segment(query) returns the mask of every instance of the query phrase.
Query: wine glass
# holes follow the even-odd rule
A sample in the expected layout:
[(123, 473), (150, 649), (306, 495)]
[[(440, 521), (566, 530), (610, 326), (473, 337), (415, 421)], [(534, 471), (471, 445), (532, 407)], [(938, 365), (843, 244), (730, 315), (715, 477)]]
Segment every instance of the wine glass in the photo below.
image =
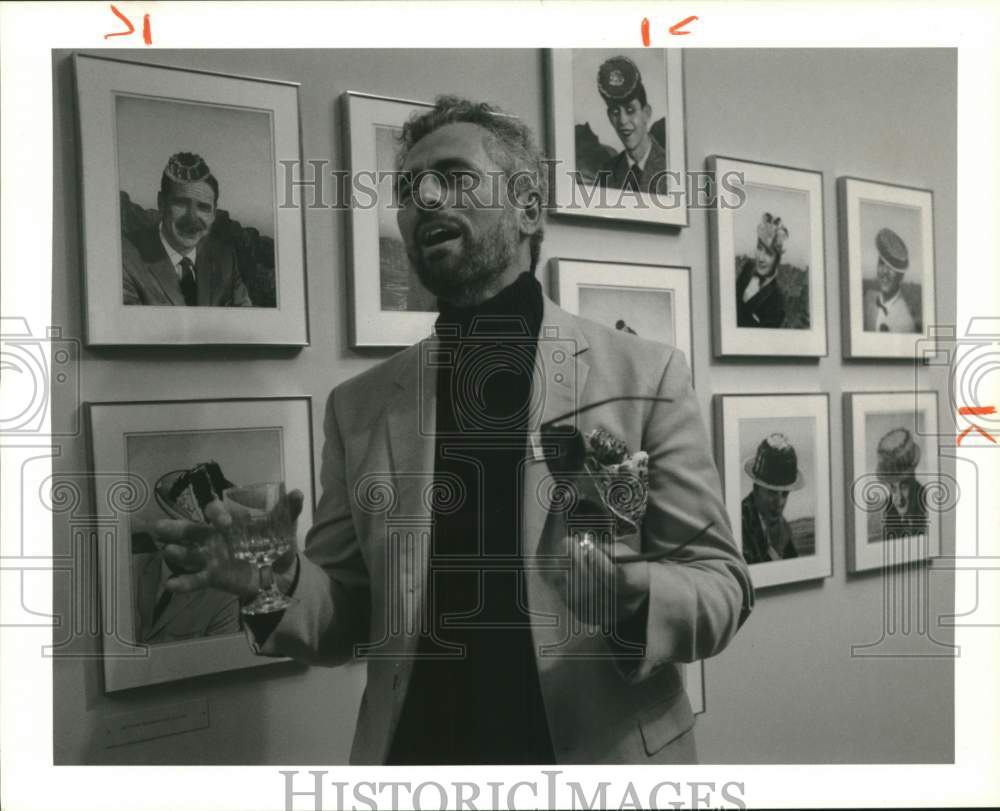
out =
[(236, 558), (251, 563), (259, 569), (261, 583), (268, 582), (252, 602), (242, 607), (242, 613), (252, 615), (278, 612), (292, 605), (296, 600), (281, 593), (269, 571), (266, 578), (265, 573), (275, 561), (293, 547), (296, 533), (296, 522), (292, 514), (284, 482), (264, 482), (246, 486), (229, 488), (223, 493), (223, 504), (233, 520), (228, 534), (232, 552)]

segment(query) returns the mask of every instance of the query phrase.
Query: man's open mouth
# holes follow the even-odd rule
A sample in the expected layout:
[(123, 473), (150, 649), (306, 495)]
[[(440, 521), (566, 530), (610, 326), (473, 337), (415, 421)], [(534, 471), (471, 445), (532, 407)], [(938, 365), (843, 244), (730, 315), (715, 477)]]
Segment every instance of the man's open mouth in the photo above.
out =
[(456, 225), (451, 223), (439, 221), (421, 226), (418, 232), (418, 241), (421, 246), (425, 248), (429, 248), (437, 246), (458, 238), (462, 236), (462, 229)]

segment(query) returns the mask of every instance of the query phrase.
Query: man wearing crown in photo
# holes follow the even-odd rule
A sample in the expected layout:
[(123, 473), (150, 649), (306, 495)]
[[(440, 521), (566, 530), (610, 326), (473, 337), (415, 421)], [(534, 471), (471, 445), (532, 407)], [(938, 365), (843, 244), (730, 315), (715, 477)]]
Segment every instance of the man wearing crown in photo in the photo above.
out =
[(784, 296), (777, 281), (777, 271), (790, 233), (780, 218), (765, 212), (757, 228), (757, 238), (755, 255), (744, 262), (737, 275), (736, 290), (737, 327), (781, 328), (785, 319), (785, 309)]
[(783, 514), (790, 492), (801, 489), (805, 484), (803, 476), (797, 465), (797, 453), (784, 434), (774, 433), (765, 438), (759, 445), (755, 456), (744, 460), (744, 471), (753, 483), (753, 490), (741, 501), (742, 531), (742, 547), (745, 560), (750, 564), (798, 557), (791, 529)]
[(637, 66), (625, 56), (615, 56), (605, 61), (598, 70), (598, 89), (607, 106), (608, 119), (625, 149), (610, 160), (597, 174), (598, 185), (636, 192), (667, 194), (666, 156), (664, 149), (649, 132), (653, 113)]
[(892, 229), (884, 228), (877, 233), (875, 241), (878, 258), (876, 273), (878, 289), (867, 291), (864, 296), (863, 317), (863, 327), (865, 331), (897, 333), (919, 333), (909, 306), (902, 294), (901, 288), (905, 273), (909, 265), (909, 254), (905, 243)]
[(125, 305), (184, 306), (253, 306), (238, 270), (235, 252), (210, 236), (219, 198), (219, 184), (202, 157), (193, 153), (181, 152), (171, 156), (163, 172), (157, 202), (160, 224), (122, 236), (123, 297)]

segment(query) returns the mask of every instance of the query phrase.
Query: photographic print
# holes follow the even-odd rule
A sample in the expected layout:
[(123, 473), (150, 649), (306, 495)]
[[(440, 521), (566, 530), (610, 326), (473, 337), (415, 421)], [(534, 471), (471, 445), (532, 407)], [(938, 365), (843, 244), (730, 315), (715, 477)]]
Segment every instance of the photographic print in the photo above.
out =
[(303, 345), (307, 343), (302, 215), (298, 206), (282, 206), (278, 198), (279, 161), (299, 161), (298, 85), (143, 65), (78, 55), (75, 60), (78, 92), (83, 196), (87, 341), (89, 345), (240, 344)]
[(928, 323), (934, 320), (934, 300), (933, 195), (931, 191), (846, 177), (838, 178), (838, 198), (843, 288), (845, 357), (913, 358), (917, 340), (929, 334)]
[(713, 339), (715, 356), (825, 356), (827, 349), (825, 306), (825, 274), (822, 227), (822, 173), (714, 156), (707, 163), (717, 188), (740, 188), (740, 198), (718, 195), (710, 215), (712, 238)]
[(177, 574), (165, 559), (154, 529), (157, 522), (167, 518), (204, 522), (204, 506), (216, 497), (223, 502), (234, 489), (264, 482), (286, 482), (289, 489), (300, 489), (307, 497), (298, 525), (301, 536), (310, 523), (312, 498), (311, 431), (309, 400), (302, 398), (250, 400), (88, 404), (94, 468), (98, 482), (97, 503), (109, 501), (116, 471), (124, 473), (122, 480), (134, 483), (139, 496), (129, 509), (116, 511), (116, 546), (101, 548), (103, 572), (115, 573), (101, 582), (103, 604), (117, 620), (118, 641), (132, 645), (141, 655), (104, 657), (107, 691), (267, 663), (249, 652), (236, 597), (213, 589), (177, 594), (165, 589), (167, 579)]
[(555, 258), (550, 261), (552, 289), (559, 304), (566, 310), (622, 332), (673, 346), (681, 350), (693, 369), (690, 291), (690, 268), (674, 266), (659, 266)]
[(827, 395), (794, 394), (790, 395), (720, 395), (716, 397), (716, 445), (721, 460), (727, 508), (734, 528), (740, 528), (737, 536), (756, 588), (829, 576), (832, 572), (829, 470), (829, 422)]
[(432, 106), (425, 103), (347, 92), (342, 98), (350, 170), (355, 177), (361, 172), (375, 182), (375, 195), (358, 195), (358, 203), (351, 207), (351, 318), (350, 341), (352, 348), (409, 346), (430, 334), (437, 314), (435, 298), (420, 283), (409, 262), (397, 224), (393, 185), (402, 126), (415, 111)]
[(688, 225), (685, 185), (685, 162), (682, 51), (665, 49), (597, 49), (552, 50), (548, 52), (548, 81), (550, 152), (556, 163), (553, 191), (556, 212), (679, 226)]
[(855, 572), (927, 559), (940, 554), (938, 497), (942, 495), (937, 448), (937, 397), (935, 392), (845, 393), (845, 445), (850, 486), (848, 562), (850, 572)]

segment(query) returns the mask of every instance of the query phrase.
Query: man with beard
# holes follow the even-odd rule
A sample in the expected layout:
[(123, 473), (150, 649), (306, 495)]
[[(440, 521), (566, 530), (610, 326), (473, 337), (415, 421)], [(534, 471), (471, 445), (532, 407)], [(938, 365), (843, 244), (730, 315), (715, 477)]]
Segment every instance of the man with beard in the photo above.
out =
[[(350, 762), (389, 764), (618, 763), (693, 762), (692, 712), (676, 666), (722, 651), (749, 612), (754, 592), (727, 522), (719, 482), (684, 358), (679, 351), (572, 316), (545, 296), (535, 276), (542, 242), (546, 176), (542, 157), (525, 125), (490, 105), (444, 96), (403, 127), (398, 194), (400, 232), (419, 279), (439, 300), (435, 334), (335, 389), (327, 404), (322, 472), (323, 493), (304, 553), (291, 553), (275, 565), (278, 586), (297, 601), (280, 616), (249, 619), (255, 650), (333, 666), (357, 656), (367, 657), (367, 679)], [(600, 428), (623, 449), (648, 453), (648, 503), (640, 531), (602, 541), (596, 532), (580, 531), (566, 491), (584, 460), (582, 435)], [(229, 518), (215, 502), (206, 508), (214, 528), (169, 521), (158, 527), (169, 557), (190, 572), (168, 586), (179, 592), (212, 585), (250, 600), (261, 586), (255, 569), (232, 559), (223, 536)]]
[(784, 434), (776, 433), (765, 438), (760, 444), (755, 456), (744, 461), (744, 470), (753, 483), (753, 490), (741, 501), (741, 518), (743, 554), (747, 564), (753, 564), (798, 557), (790, 526), (783, 516), (789, 493), (804, 487), (804, 478), (797, 466), (797, 454)]
[(123, 296), (125, 305), (185, 306), (253, 306), (239, 273), (235, 252), (209, 236), (215, 218), (220, 186), (202, 157), (192, 153), (180, 152), (170, 158), (163, 172), (157, 202), (160, 218), (159, 226), (143, 229), (123, 237)]
[(736, 289), (737, 327), (781, 328), (785, 320), (784, 296), (777, 282), (777, 271), (789, 233), (779, 217), (774, 217), (766, 211), (757, 227), (757, 239), (755, 256), (745, 261), (737, 276)]
[(875, 242), (878, 256), (876, 275), (878, 289), (866, 291), (864, 298), (863, 317), (863, 328), (867, 331), (898, 333), (913, 333), (918, 332), (913, 315), (901, 291), (903, 278), (909, 265), (908, 251), (905, 243), (892, 229), (884, 228), (877, 233)]

